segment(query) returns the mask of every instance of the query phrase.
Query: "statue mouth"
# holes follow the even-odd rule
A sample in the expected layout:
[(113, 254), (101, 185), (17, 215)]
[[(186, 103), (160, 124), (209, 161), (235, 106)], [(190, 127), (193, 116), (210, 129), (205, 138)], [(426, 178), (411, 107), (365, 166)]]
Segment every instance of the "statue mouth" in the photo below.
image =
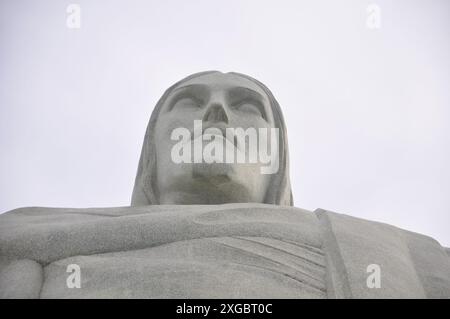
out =
[[(202, 145), (211, 143), (215, 143), (219, 142), (223, 145), (225, 149), (229, 149), (230, 151), (235, 149), (237, 150), (241, 150), (240, 144), (236, 135), (231, 134), (231, 136), (227, 136), (225, 127), (217, 127), (209, 126), (211, 127), (206, 127), (203, 131), (201, 135), (197, 136), (193, 133), (191, 133), (191, 138), (190, 142), (195, 144), (194, 141), (198, 140), (202, 141)], [(205, 130), (209, 128), (213, 128), (216, 129), (212, 132), (208, 132)], [(209, 136), (206, 138), (204, 137)]]
[[(234, 149), (235, 148), (239, 150), (240, 149), (237, 137), (236, 135), (229, 136), (229, 134), (226, 134), (226, 131), (227, 127), (220, 125), (215, 126), (209, 125), (211, 126), (204, 126), (202, 132), (202, 136), (206, 135), (210, 135), (212, 138), (214, 135), (214, 140), (221, 141), (225, 142), (227, 147), (232, 145)], [(206, 132), (207, 129), (213, 129), (211, 128), (215, 129), (215, 132), (213, 133)], [(220, 132), (222, 134), (217, 134), (216, 132)], [(232, 143), (229, 146), (228, 143)]]
[[(174, 163), (199, 163), (242, 164), (268, 164), (268, 166), (261, 166), (260, 170), (262, 174), (272, 174), (277, 172), (279, 167), (278, 159), (279, 153), (278, 139), (279, 135), (278, 128), (261, 128), (249, 127), (245, 129), (238, 127), (239, 128), (228, 127), (219, 122), (217, 126), (208, 125), (202, 127), (202, 120), (194, 120), (194, 127), (193, 131), (186, 128), (180, 127), (174, 129), (171, 134), (171, 140), (179, 140), (173, 146), (170, 154), (171, 158)], [(270, 141), (270, 152), (268, 146), (266, 141)]]

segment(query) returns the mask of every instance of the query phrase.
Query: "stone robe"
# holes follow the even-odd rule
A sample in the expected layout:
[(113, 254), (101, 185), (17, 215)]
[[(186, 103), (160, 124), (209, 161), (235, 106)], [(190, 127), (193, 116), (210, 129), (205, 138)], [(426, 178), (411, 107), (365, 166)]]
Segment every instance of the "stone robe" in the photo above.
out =
[[(73, 209), (69, 208), (21, 208), (0, 215), (0, 298), (450, 298), (450, 264), (449, 251), (432, 238), (384, 224), (360, 219), (319, 209), (313, 212), (293, 207), (262, 204), (226, 204), (222, 205), (154, 205), (135, 207)], [(71, 273), (66, 271), (71, 263), (80, 266), (81, 288), (68, 288), (67, 280)], [(369, 288), (367, 267), (373, 264), (380, 266), (380, 288)]]

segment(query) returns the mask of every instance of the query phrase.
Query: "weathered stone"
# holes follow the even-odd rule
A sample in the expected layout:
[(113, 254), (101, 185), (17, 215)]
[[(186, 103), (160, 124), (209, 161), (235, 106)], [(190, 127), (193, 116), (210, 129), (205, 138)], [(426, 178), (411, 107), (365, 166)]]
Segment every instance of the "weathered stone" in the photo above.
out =
[[(168, 89), (155, 107), (146, 132), (134, 189), (131, 207), (73, 209), (69, 208), (21, 208), (0, 215), (0, 297), (9, 298), (450, 298), (450, 251), (431, 238), (381, 223), (364, 220), (319, 209), (313, 212), (294, 207), (289, 179), (288, 148), (285, 126), (280, 108), (272, 94), (263, 84), (247, 76), (235, 73), (204, 72), (190, 76)], [(178, 163), (171, 158), (171, 132), (178, 127), (191, 127), (194, 120), (201, 120), (205, 127), (219, 127), (219, 133), (230, 127), (279, 129), (278, 170), (273, 174), (261, 174), (262, 163)], [(74, 264), (79, 268), (79, 288), (67, 284)], [(231, 140), (231, 148), (240, 146)]]

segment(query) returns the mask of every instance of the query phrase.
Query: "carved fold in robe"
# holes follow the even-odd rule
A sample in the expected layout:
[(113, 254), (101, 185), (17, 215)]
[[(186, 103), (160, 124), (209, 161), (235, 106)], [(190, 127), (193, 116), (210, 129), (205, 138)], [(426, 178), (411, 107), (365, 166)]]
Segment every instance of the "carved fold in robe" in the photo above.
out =
[[(0, 215), (0, 297), (5, 298), (427, 298), (450, 298), (450, 259), (447, 250), (432, 238), (384, 224), (360, 219), (319, 209), (313, 212), (293, 207), (261, 204), (227, 204), (223, 205), (154, 206), (80, 209), (54, 208), (21, 208)], [(67, 281), (69, 276), (68, 267), (71, 263), (80, 266), (81, 288), (68, 288)], [(369, 288), (367, 266), (376, 263), (380, 268), (380, 288)]]

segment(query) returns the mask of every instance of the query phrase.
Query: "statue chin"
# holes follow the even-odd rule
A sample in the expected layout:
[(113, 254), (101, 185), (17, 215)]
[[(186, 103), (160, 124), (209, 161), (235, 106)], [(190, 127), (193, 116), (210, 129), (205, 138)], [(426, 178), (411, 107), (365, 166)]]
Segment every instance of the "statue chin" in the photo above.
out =
[[(171, 167), (171, 173), (161, 177), (158, 187), (162, 191), (158, 191), (158, 200), (159, 204), (177, 204), (181, 205), (239, 203), (248, 202), (261, 202), (260, 192), (255, 190), (252, 184), (254, 184), (255, 174), (251, 174), (248, 167), (241, 164), (217, 163), (196, 163), (194, 164), (185, 164), (179, 167)], [(257, 171), (259, 167), (254, 167), (253, 170)]]
[(170, 187), (165, 191), (160, 193), (160, 204), (176, 204), (181, 205), (204, 204), (213, 204), (236, 203), (250, 202), (254, 201), (252, 194), (249, 188), (235, 179), (232, 173), (226, 172), (231, 169), (226, 169), (224, 164), (220, 164), (221, 166), (214, 170), (211, 170), (211, 166), (201, 166), (197, 167), (193, 170), (191, 178), (184, 176), (175, 179)]
[(231, 180), (235, 174), (235, 168), (233, 164), (221, 163), (210, 163), (212, 164), (204, 163), (199, 163), (197, 164), (192, 164), (192, 174), (193, 178), (200, 178), (216, 180), (221, 180), (224, 182), (227, 180)]

